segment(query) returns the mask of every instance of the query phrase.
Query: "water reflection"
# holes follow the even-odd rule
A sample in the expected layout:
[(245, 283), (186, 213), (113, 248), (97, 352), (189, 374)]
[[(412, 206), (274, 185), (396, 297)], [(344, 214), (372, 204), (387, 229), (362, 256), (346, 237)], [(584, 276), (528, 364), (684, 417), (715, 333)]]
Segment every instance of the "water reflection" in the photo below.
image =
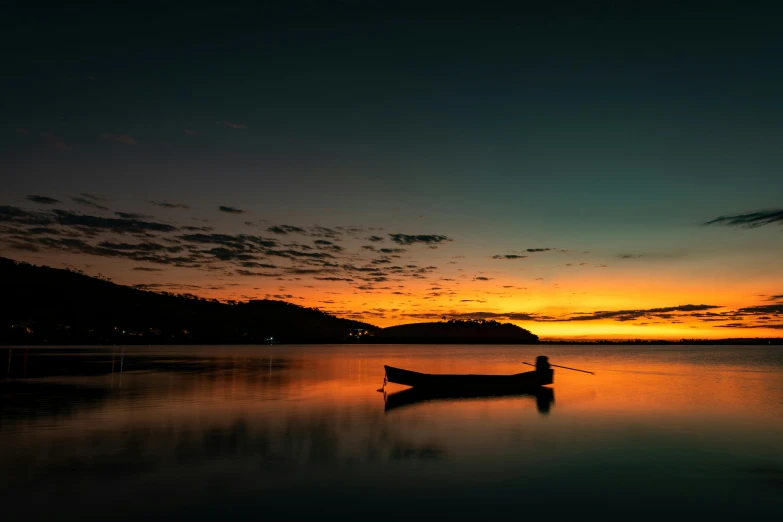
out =
[(68, 348), (8, 348), (6, 380), (19, 379), (34, 379), (64, 376), (70, 377), (87, 376), (119, 375), (128, 372), (148, 372), (213, 375), (238, 370), (248, 375), (266, 373), (290, 367), (292, 360), (277, 356), (258, 357), (258, 354), (226, 355), (215, 351), (208, 357), (190, 354), (184, 349), (177, 347), (170, 350), (164, 349), (144, 351), (136, 347), (114, 347), (102, 348), (89, 347), (80, 349)]
[(554, 389), (545, 387), (533, 392), (500, 392), (490, 393), (483, 391), (474, 391), (466, 390), (456, 393), (452, 390), (424, 389), (414, 387), (388, 394), (384, 391), (385, 412), (406, 406), (435, 401), (454, 402), (466, 400), (490, 400), (498, 398), (517, 398), (535, 399), (538, 412), (543, 415), (547, 415), (554, 403)]
[(494, 513), (519, 513), (519, 491), (525, 491), (525, 511), (563, 518), (597, 514), (639, 519), (733, 515), (753, 518), (778, 513), (783, 455), (783, 358), (778, 348), (704, 350), (609, 348), (599, 355), (579, 347), (551, 347), (552, 362), (596, 370), (596, 376), (560, 371), (553, 386), (536, 395), (456, 396), (390, 386), (385, 397), (377, 392), (385, 363), (435, 373), (513, 374), (541, 348), (392, 346), (15, 348), (8, 352), (6, 378), (0, 381), (0, 501), (4, 520), (70, 519), (77, 520), (231, 519), (336, 517), (378, 520), (399, 518), (393, 511), (377, 510), (392, 498), (423, 516), (473, 520)]

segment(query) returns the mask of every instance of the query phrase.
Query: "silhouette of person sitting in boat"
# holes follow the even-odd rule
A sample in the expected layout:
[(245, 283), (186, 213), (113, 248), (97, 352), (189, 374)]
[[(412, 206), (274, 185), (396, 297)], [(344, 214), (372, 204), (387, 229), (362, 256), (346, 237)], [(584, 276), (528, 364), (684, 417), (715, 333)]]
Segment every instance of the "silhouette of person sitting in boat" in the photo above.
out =
[(535, 367), (538, 372), (547, 372), (552, 368), (549, 362), (547, 356), (537, 356)]

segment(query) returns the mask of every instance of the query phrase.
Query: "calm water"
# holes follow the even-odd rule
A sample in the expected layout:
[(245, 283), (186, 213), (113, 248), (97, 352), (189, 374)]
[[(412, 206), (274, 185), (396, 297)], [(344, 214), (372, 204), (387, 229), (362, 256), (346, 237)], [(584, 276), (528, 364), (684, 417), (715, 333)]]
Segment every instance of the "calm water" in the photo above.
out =
[[(0, 400), (0, 513), (3, 520), (38, 520), (311, 519), (378, 520), (433, 517), (457, 520), (483, 517), (541, 515), (553, 520), (596, 515), (606, 519), (783, 518), (783, 351), (782, 347), (376, 346), (280, 346), (240, 347), (4, 348)], [(551, 362), (596, 371), (595, 376), (558, 369), (555, 374), (554, 403), (526, 396), (408, 402), (395, 384), (379, 394), (385, 364), (434, 373), (517, 373), (540, 352), (550, 356)]]

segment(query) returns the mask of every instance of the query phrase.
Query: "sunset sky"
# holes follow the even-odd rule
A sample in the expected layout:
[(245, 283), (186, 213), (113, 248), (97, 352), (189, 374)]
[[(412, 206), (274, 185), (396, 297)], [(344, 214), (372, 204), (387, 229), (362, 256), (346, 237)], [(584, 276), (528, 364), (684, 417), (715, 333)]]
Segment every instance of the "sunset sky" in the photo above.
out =
[(281, 299), (382, 326), (443, 318), (482, 318), (513, 322), (545, 338), (688, 338), (777, 337), (783, 335), (783, 35), (780, 9), (714, 3), (705, 8), (631, 6), (610, 11), (593, 6), (504, 10), (453, 3), (448, 9), (426, 9), (408, 2), (288, 2), (251, 10), (163, 9), (130, 12), (110, 5), (38, 11), (12, 7), (0, 20), (5, 59), (0, 91), (4, 102), (0, 122), (0, 256), (105, 275), (117, 283), (228, 300)]

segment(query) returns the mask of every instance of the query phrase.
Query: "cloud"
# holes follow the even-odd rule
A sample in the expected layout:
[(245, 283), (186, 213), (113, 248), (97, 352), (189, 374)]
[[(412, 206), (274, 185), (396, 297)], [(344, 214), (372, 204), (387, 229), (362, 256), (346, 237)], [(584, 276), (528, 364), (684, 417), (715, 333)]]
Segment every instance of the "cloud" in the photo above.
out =
[(101, 133), (100, 136), (103, 140), (111, 141), (128, 145), (137, 145), (137, 140), (131, 136), (126, 134), (106, 133)]
[(247, 125), (243, 124), (235, 123), (227, 121), (223, 121), (222, 124), (225, 127), (235, 129), (247, 129), (248, 127)]
[(500, 259), (515, 260), (528, 258), (529, 256), (516, 255), (512, 254), (509, 254), (505, 255), (493, 255), (492, 258), (495, 259)]
[[(367, 229), (359, 227), (299, 227), (279, 225), (286, 234), (295, 233), (313, 239), (311, 244), (285, 243), (276, 238), (244, 234), (224, 234), (212, 232), (212, 228), (163, 223), (139, 213), (116, 212), (110, 217), (59, 209), (26, 210), (10, 206), (0, 206), (0, 240), (3, 248), (33, 252), (48, 250), (131, 260), (136, 262), (192, 268), (213, 272), (220, 271), (222, 276), (255, 275), (266, 277), (304, 276), (325, 281), (344, 281), (358, 290), (360, 286), (368, 287), (380, 282), (394, 281), (397, 288), (403, 288), (402, 282), (408, 279), (425, 280), (439, 268), (435, 266), (420, 266), (410, 261), (404, 265), (397, 265), (395, 258), (409, 249), (395, 247), (375, 250), (374, 255), (357, 245), (345, 246), (338, 242), (348, 233), (357, 240), (367, 236)], [(94, 207), (107, 199), (93, 194), (80, 194), (78, 202)], [(450, 289), (439, 289), (447, 296)], [(169, 207), (176, 204), (164, 202)]]
[(145, 267), (135, 267), (131, 270), (135, 271), (154, 272), (160, 272), (165, 271), (164, 269)]
[(255, 272), (241, 269), (236, 269), (236, 273), (241, 276), (246, 276), (269, 277), (278, 277), (282, 274), (278, 273)]
[(425, 319), (438, 319), (442, 317), (453, 319), (498, 319), (543, 322), (588, 321), (606, 319), (610, 319), (618, 321), (627, 321), (645, 317), (672, 320), (694, 311), (713, 309), (721, 307), (713, 305), (680, 305), (682, 306), (656, 308), (640, 310), (629, 310), (603, 311), (577, 315), (570, 317), (555, 317), (523, 312), (486, 312), (482, 311), (472, 312), (458, 312), (454, 311), (438, 313), (433, 312), (404, 314), (404, 316)]
[(760, 314), (783, 314), (783, 304), (775, 304), (771, 305), (766, 305), (750, 307), (739, 308), (739, 313)]
[(164, 208), (177, 209), (187, 209), (191, 208), (187, 205), (183, 204), (172, 203), (164, 200), (165, 201), (149, 201), (153, 204)]
[(475, 277), (475, 280), (484, 281), (489, 281), (490, 279), (490, 278), (482, 276), (479, 276)]
[(184, 247), (178, 246), (173, 246), (169, 247), (156, 243), (149, 242), (135, 243), (118, 243), (107, 241), (98, 242), (98, 247), (103, 248), (121, 251), (159, 252), (163, 252), (178, 253), (182, 251)]
[(729, 216), (722, 216), (707, 222), (703, 225), (713, 225), (736, 226), (744, 228), (755, 228), (776, 223), (783, 224), (783, 209), (775, 210), (764, 210), (752, 213)]
[(198, 133), (194, 130), (186, 129), (184, 131), (185, 134), (191, 135), (195, 135)]
[(88, 193), (81, 193), (80, 195), (85, 198), (87, 198), (94, 201), (110, 201), (110, 199), (104, 196)]
[(728, 323), (730, 324), (715, 325), (714, 328), (740, 328), (745, 329), (760, 328), (783, 329), (783, 324), (761, 324), (751, 325), (744, 323)]
[(46, 131), (44, 132), (40, 132), (40, 137), (43, 143), (48, 146), (53, 147), (59, 150), (70, 150), (71, 148), (60, 139), (56, 135), (51, 132)]
[(216, 244), (234, 248), (239, 248), (244, 249), (250, 247), (254, 249), (258, 247), (274, 247), (278, 245), (277, 239), (271, 239), (255, 236), (243, 234), (233, 235), (214, 233), (208, 234), (200, 233), (198, 234), (189, 234), (178, 236), (181, 239), (190, 242), (209, 244)]
[(52, 224), (54, 220), (50, 214), (41, 212), (30, 212), (17, 207), (7, 206), (0, 205), (0, 223), (11, 223), (17, 225), (39, 225), (43, 226)]
[(528, 252), (534, 253), (541, 252), (546, 252), (554, 250), (555, 249), (549, 248), (529, 248), (525, 250)]
[(248, 268), (258, 268), (275, 269), (279, 268), (275, 265), (266, 263), (261, 263), (250, 261), (241, 262), (241, 266)]
[(620, 254), (615, 257), (617, 257), (621, 259), (630, 259), (641, 258), (645, 256), (641, 254), (640, 254)]
[(703, 304), (699, 305), (688, 304), (678, 306), (647, 309), (629, 310), (603, 311), (577, 314), (570, 317), (553, 319), (553, 321), (563, 322), (572, 321), (587, 321), (607, 319), (611, 319), (617, 321), (629, 321), (644, 317), (657, 317), (666, 319), (671, 318), (664, 315), (673, 312), (691, 312), (721, 308), (721, 306), (715, 305), (707, 305)]
[(440, 244), (447, 241), (453, 241), (446, 236), (433, 234), (417, 235), (410, 235), (398, 233), (394, 234), (389, 234), (389, 236), (393, 242), (402, 245), (412, 245), (418, 243), (433, 245)]
[(384, 238), (380, 236), (373, 235), (366, 238), (366, 239), (372, 242), (382, 242), (385, 240)]
[(267, 228), (267, 231), (277, 234), (281, 234), (282, 235), (290, 233), (296, 233), (303, 234), (307, 232), (299, 227), (288, 225), (278, 225), (276, 226), (271, 226)]
[(105, 211), (109, 210), (109, 208), (96, 202), (95, 200), (77, 196), (69, 198), (76, 203), (83, 206), (99, 210), (103, 210)]
[(96, 245), (91, 244), (82, 239), (69, 237), (56, 237), (24, 237), (25, 243), (31, 246), (97, 256), (123, 258), (141, 262), (148, 262), (160, 264), (172, 264), (180, 266), (188, 266), (188, 263), (192, 263), (192, 259), (181, 256), (173, 257), (168, 255), (169, 249), (161, 245), (142, 244), (138, 245), (106, 242)]
[(177, 227), (162, 223), (136, 219), (108, 218), (75, 213), (70, 211), (62, 210), (53, 210), (54, 220), (57, 224), (68, 226), (81, 227), (85, 231), (94, 230), (112, 232), (120, 234), (144, 234), (150, 232), (169, 232), (176, 231)]
[(246, 212), (245, 210), (244, 210), (229, 206), (222, 206), (222, 205), (218, 207), (219, 210), (226, 213), (238, 214), (242, 214)]
[(319, 226), (314, 226), (310, 228), (309, 233), (313, 237), (338, 238), (341, 233), (336, 230), (331, 228)]
[(44, 196), (36, 195), (26, 195), (26, 199), (35, 203), (49, 205), (60, 203), (62, 202), (58, 200), (53, 198)]
[(114, 214), (122, 218), (129, 219), (141, 219), (152, 218), (152, 216), (135, 213), (117, 212)]
[(783, 295), (776, 295), (768, 297), (770, 298), (767, 299), (771, 301), (779, 300), (783, 300)]

